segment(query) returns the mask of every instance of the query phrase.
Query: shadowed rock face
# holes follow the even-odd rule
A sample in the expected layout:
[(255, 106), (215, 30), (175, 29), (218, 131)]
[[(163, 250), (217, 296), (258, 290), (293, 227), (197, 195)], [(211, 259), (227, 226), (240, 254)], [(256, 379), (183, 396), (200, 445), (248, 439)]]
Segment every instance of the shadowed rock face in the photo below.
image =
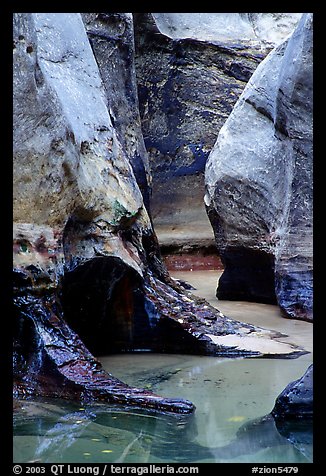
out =
[(194, 13), (135, 14), (136, 69), (142, 126), (146, 147), (148, 151), (151, 171), (153, 177), (152, 214), (157, 234), (162, 245), (184, 249), (205, 248), (214, 244), (214, 237), (207, 217), (203, 200), (204, 192), (204, 175), (206, 160), (216, 140), (218, 133), (257, 66), (278, 41), (292, 31), (301, 14)]
[[(207, 162), (205, 175), (206, 185), (205, 203), (214, 231), (216, 243), (226, 268), (216, 294), (219, 298), (243, 299), (272, 302), (276, 299), (286, 317), (312, 320), (312, 14), (305, 14), (290, 38), (274, 49), (258, 67), (222, 129)], [(261, 275), (257, 274), (256, 263), (260, 263)]]
[(277, 398), (272, 413), (275, 419), (279, 420), (302, 419), (308, 419), (313, 417), (313, 364), (311, 364), (303, 376), (299, 379), (288, 384), (288, 385)]
[[(38, 395), (121, 403), (177, 413), (188, 413), (194, 410), (193, 404), (185, 400), (164, 398), (143, 389), (132, 388), (104, 371), (94, 354), (141, 349), (219, 355), (279, 356), (288, 357), (300, 355), (304, 350), (278, 341), (278, 334), (238, 322), (228, 318), (202, 300), (193, 296), (170, 278), (161, 260), (157, 241), (145, 203), (148, 198), (146, 157), (139, 133), (133, 76), (130, 15), (119, 14), (107, 17), (84, 15), (95, 53), (92, 49), (80, 14), (72, 13), (14, 14), (14, 298), (15, 310), (14, 363), (15, 391), (16, 395)], [(129, 70), (132, 77), (123, 89), (120, 78), (116, 90), (111, 91), (109, 85), (118, 76), (104, 61), (100, 54), (111, 49), (100, 48), (102, 35), (109, 45), (116, 40), (120, 46), (114, 52), (117, 67)], [(218, 339), (230, 336), (233, 342), (226, 344)], [(126, 116), (119, 119), (119, 103)], [(251, 346), (252, 339), (257, 340), (259, 346)]]

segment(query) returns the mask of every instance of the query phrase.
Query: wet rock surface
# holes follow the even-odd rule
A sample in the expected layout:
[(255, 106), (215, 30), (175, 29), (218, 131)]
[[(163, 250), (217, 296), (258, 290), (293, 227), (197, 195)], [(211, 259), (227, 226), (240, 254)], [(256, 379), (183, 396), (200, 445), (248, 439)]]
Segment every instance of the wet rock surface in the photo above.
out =
[(303, 376), (297, 380), (290, 383), (281, 393), (277, 398), (272, 413), (275, 419), (279, 420), (298, 419), (308, 419), (313, 417), (313, 364), (311, 364)]
[(217, 292), (218, 298), (256, 300), (260, 302), (272, 302), (276, 300), (286, 317), (299, 319), (312, 320), (312, 30), (312, 14), (305, 14), (290, 37), (274, 49), (258, 67), (222, 129), (207, 162), (205, 175), (206, 187), (205, 202), (214, 231), (217, 247), (225, 268)]
[[(158, 250), (144, 202), (131, 165), (112, 123), (106, 103), (106, 96), (97, 65), (80, 14), (16, 14), (14, 18), (14, 283), (16, 317), (15, 354), (15, 390), (20, 394), (50, 395), (68, 398), (90, 398), (163, 408), (166, 402), (170, 411), (192, 412), (194, 406), (189, 402), (161, 398), (145, 390), (133, 389), (107, 374), (64, 319), (65, 310), (61, 305), (62, 293), (67, 294), (68, 285), (62, 279), (80, 268), (83, 272), (83, 264), (97, 257), (114, 256), (107, 265), (118, 276), (121, 268), (142, 277), (142, 269), (149, 261), (157, 272), (165, 272), (159, 260), (155, 268), (155, 254)], [(86, 299), (96, 299), (91, 287)], [(69, 297), (64, 303), (69, 318)], [(133, 234), (136, 238), (141, 255), (133, 242)], [(146, 241), (147, 255), (143, 245)], [(108, 272), (106, 280), (113, 275)]]
[[(119, 67), (132, 71), (132, 46), (130, 42), (130, 16), (121, 14), (105, 17), (105, 28), (98, 17), (86, 14), (84, 18), (95, 51), (94, 55), (81, 15), (74, 13), (16, 13), (14, 17), (14, 302), (15, 306), (14, 373), (16, 395), (36, 395), (112, 402), (178, 413), (188, 413), (194, 410), (193, 404), (185, 400), (164, 398), (143, 389), (132, 388), (105, 372), (95, 354), (144, 348), (153, 350), (221, 355), (271, 356), (296, 357), (304, 350), (293, 345), (282, 343), (280, 335), (229, 319), (202, 300), (193, 296), (171, 279), (161, 259), (158, 242), (146, 206), (148, 194), (146, 155), (142, 155), (142, 140), (138, 138), (139, 122), (133, 108), (137, 101), (133, 88), (110, 92), (109, 79), (115, 77), (112, 70), (101, 67), (101, 34), (109, 46), (117, 40), (119, 47), (113, 51)], [(241, 337), (257, 337), (264, 345), (252, 349), (247, 340), (241, 345)], [(120, 122), (115, 119), (120, 101), (126, 114)], [(218, 337), (226, 337), (231, 334), (237, 337), (236, 342), (224, 344)], [(122, 32), (118, 28), (126, 29), (126, 49), (122, 48)], [(274, 340), (279, 340), (279, 347), (275, 353)], [(119, 30), (112, 33), (112, 24)], [(118, 62), (120, 47), (123, 53)]]
[[(25, 292), (23, 296), (16, 296), (15, 304), (19, 310), (20, 318), (26, 318), (16, 335), (14, 355), (14, 372), (15, 376), (14, 389), (14, 395), (29, 396), (57, 397), (85, 401), (99, 401), (151, 408), (161, 411), (180, 413), (188, 413), (194, 411), (194, 405), (189, 401), (182, 399), (163, 398), (145, 389), (131, 387), (104, 371), (99, 361), (90, 353), (76, 333), (72, 331), (63, 319), (59, 304), (53, 301), (53, 296), (43, 295), (40, 299), (33, 296), (28, 297)], [(21, 348), (29, 344), (35, 348)]]

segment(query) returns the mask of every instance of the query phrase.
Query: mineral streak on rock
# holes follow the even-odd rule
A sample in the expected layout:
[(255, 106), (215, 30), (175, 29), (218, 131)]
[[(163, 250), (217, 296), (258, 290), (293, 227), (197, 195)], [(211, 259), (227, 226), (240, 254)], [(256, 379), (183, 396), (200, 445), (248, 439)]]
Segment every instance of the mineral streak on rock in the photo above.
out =
[[(131, 144), (121, 136), (132, 120), (132, 104), (136, 104), (134, 90), (126, 100), (129, 89), (121, 92), (121, 100), (129, 120), (116, 126), (108, 107), (116, 108), (120, 93), (109, 95), (107, 82), (105, 88), (80, 13), (16, 13), (14, 17), (14, 300), (15, 307), (14, 362), (15, 391), (22, 395), (41, 395), (121, 403), (177, 413), (188, 413), (194, 410), (193, 404), (185, 400), (160, 397), (146, 390), (132, 388), (105, 372), (94, 354), (140, 349), (224, 355), (268, 356), (279, 335), (225, 318), (221, 313), (187, 292), (170, 278), (161, 259), (158, 244), (144, 200), (146, 183), (133, 166), (133, 151), (140, 150), (142, 144), (133, 142), (138, 127), (137, 120), (131, 135)], [(232, 333), (239, 337), (253, 335), (267, 343), (258, 350), (233, 342), (225, 346), (215, 338)], [(117, 14), (117, 39), (126, 25), (126, 39), (130, 38), (130, 17)], [(299, 356), (303, 350), (284, 343), (277, 351), (280, 356)], [(98, 18), (86, 17), (86, 23), (96, 29)], [(133, 49), (128, 47), (129, 54), (121, 57), (120, 67)]]
[(131, 13), (83, 13), (82, 16), (90, 43), (96, 60), (105, 89), (110, 117), (120, 142), (127, 157), (132, 166), (137, 183), (142, 193), (145, 205), (148, 211), (150, 204), (150, 180), (148, 155), (145, 148), (140, 121), (137, 87), (134, 63), (134, 53), (133, 22)]
[[(79, 395), (109, 401), (120, 401), (175, 411), (192, 411), (194, 407), (191, 403), (157, 397), (149, 392), (132, 389), (107, 375), (98, 363), (63, 319), (60, 303), (61, 282), (64, 274), (75, 269), (96, 256), (113, 256), (142, 276), (142, 259), (132, 241), (132, 234), (139, 232), (139, 242), (150, 240), (153, 233), (132, 168), (115, 131), (106, 104), (106, 96), (80, 14), (40, 14), (15, 14), (14, 19), (14, 159), (14, 245), (15, 301), (17, 325), (15, 340), (15, 377), (19, 380), (18, 391), (74, 398)], [(154, 268), (155, 241), (147, 259)], [(37, 362), (30, 370), (28, 362)], [(136, 221), (138, 229), (133, 230)]]
[(214, 231), (217, 247), (225, 267), (216, 295), (222, 299), (240, 299), (272, 302), (276, 300), (286, 317), (312, 320), (312, 14), (304, 14), (293, 34), (273, 50), (259, 66), (251, 78), (220, 133), (206, 164), (206, 187), (205, 202)]
[(204, 191), (204, 171), (207, 158), (216, 140), (217, 135), (249, 79), (258, 65), (275, 44), (292, 31), (301, 14), (209, 13), (134, 13), (135, 25), (136, 69), (142, 126), (146, 147), (148, 151), (153, 182), (151, 206), (155, 228), (161, 244), (178, 245), (189, 248), (195, 246), (205, 248), (214, 244), (214, 237), (207, 218), (203, 201)]

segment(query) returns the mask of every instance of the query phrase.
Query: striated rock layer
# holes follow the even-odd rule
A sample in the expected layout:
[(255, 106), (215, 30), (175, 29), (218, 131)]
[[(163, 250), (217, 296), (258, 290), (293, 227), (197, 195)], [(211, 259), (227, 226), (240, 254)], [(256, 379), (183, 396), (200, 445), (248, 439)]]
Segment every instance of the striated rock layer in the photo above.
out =
[[(38, 395), (122, 403), (178, 413), (188, 413), (194, 410), (193, 404), (187, 400), (163, 398), (146, 390), (131, 387), (104, 371), (100, 363), (94, 356), (112, 352), (144, 350), (232, 356), (236, 355), (296, 357), (304, 350), (282, 342), (278, 334), (227, 318), (203, 300), (195, 297), (170, 278), (161, 260), (158, 244), (146, 206), (148, 195), (148, 167), (140, 132), (132, 59), (131, 17), (127, 14), (83, 14), (91, 41), (90, 45), (81, 14), (72, 13), (16, 13), (14, 17), (14, 254), (14, 374), (16, 395)], [(122, 79), (113, 65), (132, 77)], [(115, 62), (108, 65), (112, 53)], [(234, 336), (230, 341), (222, 341), (230, 335)]]
[(205, 175), (206, 185), (205, 201), (225, 270), (220, 280), (217, 295), (221, 299), (236, 299), (278, 303), (286, 317), (311, 320), (312, 316), (312, 89), (312, 14), (305, 14), (291, 36), (271, 52), (256, 70), (221, 131), (207, 162)]
[(153, 219), (160, 244), (172, 251), (190, 251), (214, 245), (214, 238), (203, 203), (205, 162), (217, 138), (218, 133), (257, 66), (271, 49), (292, 31), (301, 14), (229, 13), (145, 13), (135, 15), (136, 71), (143, 133), (153, 177), (152, 208)]

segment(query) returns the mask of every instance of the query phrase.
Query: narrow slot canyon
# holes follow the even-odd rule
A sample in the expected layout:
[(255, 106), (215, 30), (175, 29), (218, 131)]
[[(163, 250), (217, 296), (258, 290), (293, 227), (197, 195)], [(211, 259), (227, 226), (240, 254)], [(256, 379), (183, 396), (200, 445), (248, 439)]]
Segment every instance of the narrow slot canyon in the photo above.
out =
[(313, 13), (112, 13), (13, 13), (13, 344), (14, 462), (153, 463), (284, 461), (288, 464), (312, 462), (313, 355), (312, 88)]

